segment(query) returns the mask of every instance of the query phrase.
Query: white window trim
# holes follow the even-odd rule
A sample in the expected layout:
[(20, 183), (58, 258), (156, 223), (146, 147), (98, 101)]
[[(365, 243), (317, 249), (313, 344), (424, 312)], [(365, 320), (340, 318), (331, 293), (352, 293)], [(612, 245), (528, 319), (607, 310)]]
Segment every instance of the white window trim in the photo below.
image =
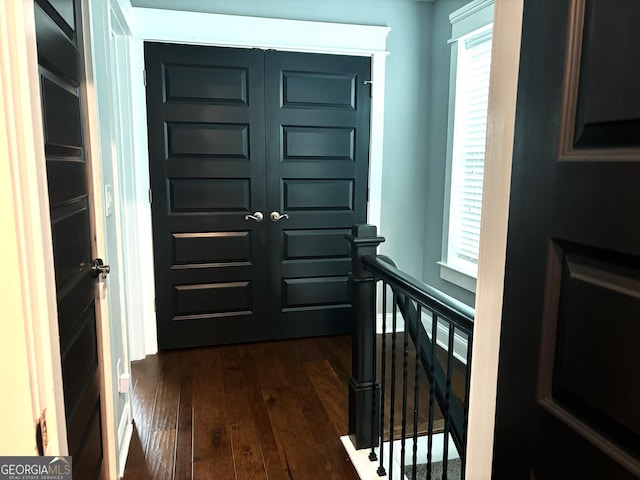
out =
[(453, 152), (454, 130), (456, 87), (458, 48), (458, 40), (472, 32), (493, 23), (494, 0), (475, 0), (448, 15), (452, 28), (452, 38), (448, 41), (451, 45), (451, 58), (449, 82), (449, 103), (447, 133), (447, 146), (443, 219), (442, 260), (437, 262), (440, 266), (440, 277), (444, 280), (457, 285), (474, 293), (476, 289), (476, 276), (463, 271), (455, 266), (447, 263), (449, 242), (449, 229), (451, 186), (451, 182), (453, 166)]
[[(457, 285), (471, 292), (475, 293), (476, 289), (476, 277), (473, 276), (459, 269), (452, 265), (445, 263), (445, 261), (436, 262), (440, 265), (440, 277), (446, 281)], [(444, 235), (448, 236), (448, 228), (445, 228)], [(443, 243), (443, 250), (447, 249), (447, 244)], [(448, 219), (446, 217), (444, 221), (448, 223)], [(443, 242), (447, 241), (443, 237)], [(445, 258), (443, 252), (443, 258)]]

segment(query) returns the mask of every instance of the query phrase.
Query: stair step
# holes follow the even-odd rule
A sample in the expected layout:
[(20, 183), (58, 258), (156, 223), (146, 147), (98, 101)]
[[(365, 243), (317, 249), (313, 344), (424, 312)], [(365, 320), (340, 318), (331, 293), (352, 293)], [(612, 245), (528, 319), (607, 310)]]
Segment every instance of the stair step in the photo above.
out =
[[(447, 476), (448, 480), (461, 480), (461, 464), (460, 459), (453, 459), (448, 461)], [(414, 479), (412, 473), (412, 466), (408, 466), (404, 468), (405, 475), (408, 480), (422, 480), (427, 478), (427, 464), (418, 464), (416, 470), (416, 478)], [(442, 477), (442, 469), (443, 465), (442, 462), (432, 463), (431, 475), (432, 480), (440, 480)]]

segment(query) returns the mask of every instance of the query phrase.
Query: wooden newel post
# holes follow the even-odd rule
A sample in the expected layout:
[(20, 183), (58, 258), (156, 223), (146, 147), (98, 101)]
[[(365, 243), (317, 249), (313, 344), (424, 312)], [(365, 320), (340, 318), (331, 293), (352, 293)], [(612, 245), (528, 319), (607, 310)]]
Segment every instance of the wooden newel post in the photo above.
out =
[(376, 283), (373, 275), (364, 269), (362, 260), (364, 256), (377, 255), (377, 248), (385, 239), (377, 235), (377, 229), (375, 225), (361, 224), (352, 226), (352, 234), (345, 236), (351, 245), (352, 268), (350, 276), (350, 289), (353, 312), (352, 347), (352, 373), (349, 379), (349, 434), (356, 449), (370, 448), (378, 445), (379, 431), (379, 405), (380, 387), (376, 380), (375, 368), (376, 364), (375, 338), (376, 332)]

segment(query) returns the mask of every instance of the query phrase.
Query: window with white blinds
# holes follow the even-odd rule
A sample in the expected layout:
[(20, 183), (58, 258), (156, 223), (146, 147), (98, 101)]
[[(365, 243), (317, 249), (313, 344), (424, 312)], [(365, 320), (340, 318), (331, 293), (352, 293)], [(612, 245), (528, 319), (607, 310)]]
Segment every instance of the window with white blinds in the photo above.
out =
[(453, 39), (451, 88), (453, 93), (450, 100), (450, 114), (453, 118), (449, 125), (447, 196), (445, 200), (445, 213), (443, 237), (443, 259), (441, 263), (441, 277), (474, 291), (478, 265), (484, 165), (491, 55), (492, 23), (486, 23)]

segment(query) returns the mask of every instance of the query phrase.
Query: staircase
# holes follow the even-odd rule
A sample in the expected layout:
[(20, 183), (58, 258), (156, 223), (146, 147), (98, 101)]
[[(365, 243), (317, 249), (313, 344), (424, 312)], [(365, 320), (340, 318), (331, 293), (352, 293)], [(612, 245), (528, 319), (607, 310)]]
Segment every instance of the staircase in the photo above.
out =
[[(354, 308), (353, 368), (349, 383), (349, 439), (358, 455), (352, 459), (362, 478), (435, 479), (464, 478), (474, 311), (469, 307), (399, 270), (390, 258), (376, 255), (377, 246), (385, 239), (378, 236), (376, 227), (371, 225), (355, 225), (347, 239), (351, 244), (352, 262), (351, 284), (352, 304)], [(376, 477), (361, 473), (357, 463), (365, 451), (370, 465), (362, 466), (362, 470), (375, 471)]]

